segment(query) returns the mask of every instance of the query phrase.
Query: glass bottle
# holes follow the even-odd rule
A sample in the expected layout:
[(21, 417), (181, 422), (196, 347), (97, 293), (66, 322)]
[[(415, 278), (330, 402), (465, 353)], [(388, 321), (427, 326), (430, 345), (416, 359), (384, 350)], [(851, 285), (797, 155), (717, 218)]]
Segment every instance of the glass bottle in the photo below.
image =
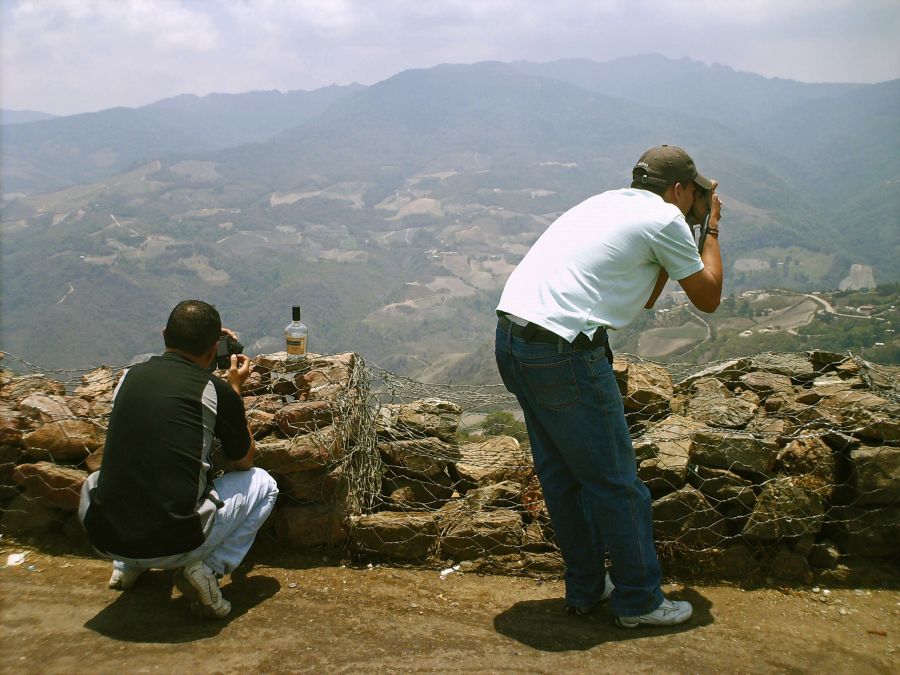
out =
[(299, 306), (292, 306), (292, 322), (285, 327), (285, 334), (287, 358), (290, 361), (296, 361), (305, 359), (307, 354), (307, 348), (308, 328), (301, 320), (301, 311)]

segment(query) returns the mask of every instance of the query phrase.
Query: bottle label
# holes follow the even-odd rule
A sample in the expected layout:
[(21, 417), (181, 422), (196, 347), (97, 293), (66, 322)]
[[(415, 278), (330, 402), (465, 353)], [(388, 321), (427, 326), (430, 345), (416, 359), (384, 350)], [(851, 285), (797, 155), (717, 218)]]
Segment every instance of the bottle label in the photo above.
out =
[(286, 337), (286, 350), (288, 355), (293, 356), (302, 356), (306, 355), (306, 347), (307, 337)]

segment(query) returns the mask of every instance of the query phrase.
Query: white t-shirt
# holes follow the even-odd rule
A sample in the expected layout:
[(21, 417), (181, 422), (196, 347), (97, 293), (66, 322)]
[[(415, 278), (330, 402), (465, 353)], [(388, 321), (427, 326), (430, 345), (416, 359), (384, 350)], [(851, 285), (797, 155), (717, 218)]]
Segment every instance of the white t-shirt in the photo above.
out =
[(562, 215), (541, 235), (508, 279), (497, 309), (544, 327), (571, 342), (582, 332), (591, 338), (599, 326), (622, 328), (631, 322), (648, 300), (662, 266), (672, 279), (680, 280), (703, 269), (703, 265), (690, 228), (678, 208), (650, 191), (627, 188), (608, 191), (585, 200)]

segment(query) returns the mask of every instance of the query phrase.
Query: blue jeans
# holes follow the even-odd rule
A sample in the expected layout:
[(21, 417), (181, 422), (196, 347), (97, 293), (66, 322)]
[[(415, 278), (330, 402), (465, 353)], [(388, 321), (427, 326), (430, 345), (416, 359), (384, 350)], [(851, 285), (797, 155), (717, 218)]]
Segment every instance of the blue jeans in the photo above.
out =
[(637, 616), (654, 610), (662, 603), (661, 572), (653, 540), (650, 492), (637, 476), (636, 458), (625, 419), (622, 399), (603, 344), (593, 348), (579, 349), (562, 340), (555, 344), (528, 342), (497, 325), (495, 352), (498, 368), (506, 388), (517, 397), (525, 416), (535, 466), (558, 544), (566, 565), (566, 600), (569, 605), (586, 607), (596, 603), (604, 591), (605, 575), (604, 563), (607, 552), (612, 564), (610, 572), (615, 588), (611, 600), (614, 612), (620, 616)]

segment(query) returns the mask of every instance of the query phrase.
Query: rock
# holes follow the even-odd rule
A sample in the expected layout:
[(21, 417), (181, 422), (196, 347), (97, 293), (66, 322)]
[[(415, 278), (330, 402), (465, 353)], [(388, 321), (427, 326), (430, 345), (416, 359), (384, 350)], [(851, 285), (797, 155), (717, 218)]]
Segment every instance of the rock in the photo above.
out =
[(16, 376), (10, 378), (0, 389), (0, 398), (17, 402), (33, 394), (40, 394), (64, 396), (66, 392), (64, 384), (41, 375), (31, 374), (30, 375)]
[(256, 465), (271, 472), (286, 474), (294, 472), (321, 468), (341, 459), (347, 450), (340, 435), (332, 425), (323, 429), (290, 439), (280, 440), (268, 438), (257, 443)]
[(107, 366), (102, 366), (81, 376), (81, 385), (75, 389), (74, 395), (87, 400), (103, 399), (107, 401), (111, 400), (116, 385), (124, 371), (117, 371)]
[(682, 416), (672, 415), (652, 425), (634, 444), (636, 453), (641, 460), (639, 464), (638, 475), (653, 492), (670, 492), (684, 485), (687, 475), (687, 469), (693, 434), (702, 429), (707, 428), (703, 424)]
[(692, 419), (711, 426), (737, 429), (745, 427), (755, 417), (758, 404), (740, 397), (735, 397), (727, 387), (715, 380), (704, 380), (695, 381), (693, 395), (687, 400), (686, 413)]
[(509, 481), (482, 487), (467, 492), (463, 500), (472, 510), (490, 510), (500, 508), (512, 509), (517, 507), (521, 504), (523, 489), (522, 483)]
[(424, 560), (435, 550), (439, 533), (435, 514), (418, 512), (381, 512), (376, 514), (358, 516), (352, 520), (350, 535), (351, 546), (358, 551), (376, 554), (399, 560)]
[(770, 372), (751, 371), (740, 378), (742, 386), (764, 398), (776, 394), (794, 395), (795, 391), (790, 377)]
[(799, 537), (788, 538), (781, 541), (788, 546), (791, 551), (800, 555), (806, 559), (815, 543), (816, 537), (810, 533)]
[(818, 404), (819, 408), (832, 414), (841, 420), (841, 427), (850, 434), (862, 438), (879, 441), (900, 441), (900, 405), (867, 391), (851, 390), (824, 397)]
[(854, 576), (854, 572), (849, 566), (841, 564), (837, 564), (834, 568), (821, 570), (816, 576), (816, 581), (823, 585), (837, 586), (850, 584)]
[(755, 418), (749, 423), (745, 429), (746, 432), (761, 440), (767, 444), (778, 444), (783, 443), (789, 431), (789, 426), (786, 420), (761, 416)]
[(90, 474), (101, 469), (104, 451), (103, 446), (97, 450), (89, 454), (83, 461), (83, 465)]
[(24, 432), (29, 428), (30, 419), (10, 403), (6, 401), (0, 401), (0, 445), (13, 445), (20, 446), (24, 444), (22, 440)]
[(523, 551), (536, 552), (544, 552), (553, 550), (554, 546), (550, 542), (546, 532), (545, 533), (543, 524), (539, 521), (535, 520), (526, 526), (523, 543)]
[[(900, 365), (892, 364), (878, 364), (869, 362), (865, 362), (866, 366), (866, 375), (867, 381), (871, 383), (871, 387), (877, 390), (883, 390), (896, 392), (897, 381), (900, 381)], [(857, 367), (857, 372), (861, 371), (857, 364), (853, 361), (853, 365)], [(842, 368), (838, 368), (839, 373)]]
[[(626, 411), (636, 412), (647, 415), (653, 415), (668, 411), (673, 394), (673, 386), (670, 373), (664, 366), (654, 363), (636, 360), (628, 360), (625, 391), (623, 395), (624, 405)], [(621, 360), (625, 358), (617, 355), (616, 359)]]
[(751, 361), (747, 358), (740, 358), (722, 362), (708, 367), (689, 376), (678, 384), (679, 389), (692, 387), (696, 381), (704, 379), (714, 379), (726, 383), (734, 383), (738, 382), (741, 376), (748, 372), (751, 368)]
[(73, 511), (78, 509), (81, 488), (88, 474), (84, 471), (70, 467), (61, 466), (48, 462), (16, 465), (12, 478), (24, 490), (26, 497), (46, 500), (50, 505), (64, 509)]
[(348, 352), (332, 356), (315, 358), (308, 358), (308, 368), (297, 374), (294, 380), (298, 390), (298, 398), (305, 400), (326, 401), (334, 401), (349, 391), (356, 362), (356, 357), (354, 353)]
[(248, 413), (253, 410), (257, 410), (273, 414), (279, 412), (285, 404), (283, 397), (277, 394), (264, 394), (262, 395), (256, 395), (246, 396), (243, 398), (245, 409)]
[(315, 400), (313, 401), (299, 401), (287, 404), (274, 415), (274, 423), (285, 436), (292, 437), (329, 426), (333, 422), (335, 415), (334, 402)]
[(460, 457), (459, 447), (428, 436), (421, 439), (380, 442), (377, 447), (384, 462), (394, 473), (406, 475), (413, 478), (428, 478), (445, 473), (448, 464), (457, 461)]
[(390, 508), (402, 510), (416, 510), (440, 508), (453, 494), (452, 480), (445, 474), (438, 474), (424, 480), (418, 480), (403, 476), (385, 476), (382, 480), (382, 489), (387, 497), (387, 503)]
[(828, 514), (828, 523), (826, 529), (828, 536), (834, 540), (845, 554), (875, 557), (880, 556), (890, 556), (900, 554), (900, 505), (865, 508), (854, 506), (840, 506), (832, 507)]
[(852, 363), (846, 354), (842, 354), (821, 350), (813, 350), (808, 353), (809, 361), (817, 372), (823, 372), (832, 371), (838, 366), (847, 362)]
[(675, 542), (686, 546), (703, 548), (716, 546), (723, 541), (727, 533), (727, 521), (710, 506), (701, 492), (689, 485), (654, 501), (652, 505), (655, 537), (660, 540)]
[(758, 438), (746, 432), (724, 431), (709, 429), (699, 431), (694, 434), (691, 449), (691, 462), (710, 467), (732, 470), (768, 473), (772, 468), (778, 446), (769, 440)]
[(808, 558), (810, 565), (816, 568), (823, 569), (834, 569), (837, 565), (841, 555), (839, 550), (835, 544), (829, 539), (824, 539), (812, 545)]
[(462, 560), (461, 565), (462, 569), (484, 575), (506, 575), (527, 576), (539, 579), (549, 578), (554, 579), (561, 577), (565, 571), (565, 564), (559, 552), (535, 552), (524, 551), (516, 553), (493, 555), (487, 558), (472, 560)]
[(811, 387), (800, 391), (796, 397), (798, 402), (808, 405), (814, 405), (827, 396), (832, 396), (842, 392), (849, 391), (855, 387), (856, 383), (848, 380), (840, 378), (836, 377), (820, 377), (813, 381)]
[(0, 528), (5, 536), (36, 535), (56, 527), (63, 521), (63, 511), (53, 507), (43, 500), (30, 497), (21, 493), (5, 506), (0, 521)]
[(776, 578), (791, 581), (797, 581), (808, 584), (813, 582), (813, 574), (806, 557), (793, 551), (788, 547), (783, 545), (778, 547), (775, 555), (772, 561), (770, 573)]
[(31, 461), (21, 446), (13, 445), (0, 445), (0, 513), (2, 513), (2, 503), (12, 499), (18, 495), (19, 491), (13, 479), (13, 475), (16, 465), (22, 462)]
[(784, 375), (788, 377), (795, 382), (800, 383), (814, 379), (818, 375), (807, 355), (794, 353), (761, 353), (750, 358), (752, 370)]
[(729, 519), (739, 519), (745, 517), (752, 512), (756, 502), (756, 497), (751, 482), (727, 470), (711, 468), (698, 465), (689, 473), (689, 483), (704, 494), (708, 502)]
[(275, 474), (280, 494), (287, 498), (317, 503), (330, 503), (347, 488), (347, 482), (343, 478), (343, 473), (340, 467), (335, 468), (324, 467), (305, 471), (299, 471), (286, 474)]
[(900, 448), (885, 446), (876, 447), (868, 446), (859, 446), (850, 452), (854, 473), (854, 482), (856, 490), (855, 505), (886, 504), (900, 504)]
[(498, 510), (472, 513), (458, 520), (442, 532), (441, 546), (445, 556), (458, 560), (469, 560), (491, 555), (496, 556), (515, 552), (521, 547), (524, 537), (524, 529), (522, 520), (519, 514), (513, 510), (499, 509)]
[(256, 409), (246, 411), (246, 415), (250, 430), (254, 438), (262, 438), (267, 436), (273, 431), (275, 427), (273, 414)]
[(269, 375), (269, 386), (274, 394), (282, 396), (294, 396), (298, 394), (298, 388), (295, 382), (295, 375), (288, 373), (278, 373), (274, 372)]
[(799, 438), (793, 441), (777, 454), (776, 464), (780, 472), (789, 475), (807, 475), (820, 479), (827, 494), (837, 481), (835, 460), (831, 448), (819, 437), (810, 436)]
[(547, 511), (539, 479), (534, 474), (525, 487), (522, 493), (522, 504), (525, 509), (527, 518), (538, 519), (545, 523), (549, 522), (549, 515)]
[[(295, 373), (307, 369), (308, 366), (307, 359), (296, 360), (294, 359), (288, 359), (287, 351), (282, 351), (269, 354), (261, 354), (254, 357), (254, 363), (256, 367), (261, 373), (266, 374), (271, 372), (286, 373)], [(308, 355), (308, 357), (315, 355)]]
[(337, 546), (343, 544), (347, 538), (347, 530), (342, 521), (340, 511), (330, 504), (279, 504), (274, 513), (274, 532), (279, 541), (287, 546), (304, 548), (322, 546), (320, 545)]
[(30, 418), (39, 424), (73, 418), (73, 413), (69, 408), (64, 397), (55, 395), (37, 394), (32, 394), (19, 402), (18, 409)]
[(744, 537), (755, 542), (773, 541), (786, 537), (797, 537), (809, 534), (815, 534), (821, 530), (824, 517), (824, 503), (822, 497), (815, 492), (804, 488), (797, 477), (778, 477), (766, 483), (757, 499), (755, 507), (742, 532)]
[(463, 444), (459, 449), (459, 458), (454, 469), (460, 481), (461, 490), (508, 481), (512, 481), (524, 484), (529, 481), (533, 472), (533, 462), (530, 454), (523, 450), (515, 438), (507, 436), (497, 436), (480, 443)]
[(407, 404), (389, 404), (380, 407), (375, 422), (377, 434), (386, 439), (421, 438), (428, 436), (436, 437), (446, 442), (452, 442), (460, 421), (462, 410), (457, 404), (437, 399), (424, 399)]
[(753, 551), (743, 542), (733, 542), (714, 547), (710, 547), (700, 550), (692, 550), (687, 554), (666, 563), (666, 569), (669, 574), (682, 574), (687, 577), (700, 573), (703, 578), (720, 578), (740, 580), (744, 581), (748, 579), (757, 566)]
[(49, 460), (57, 462), (80, 461), (90, 454), (103, 446), (105, 439), (105, 432), (95, 424), (77, 419), (68, 419), (43, 425), (34, 431), (24, 435), (23, 439), (29, 455), (39, 460)]
[[(245, 381), (241, 384), (241, 395), (245, 398), (252, 396), (263, 395), (270, 389), (271, 381), (268, 375), (265, 375), (261, 372), (254, 369)], [(227, 371), (216, 371), (223, 373), (220, 377), (227, 381)]]
[(71, 411), (73, 416), (87, 420), (105, 421), (109, 416), (112, 410), (111, 399), (107, 399), (99, 398), (91, 400), (76, 396), (66, 398), (66, 404)]

